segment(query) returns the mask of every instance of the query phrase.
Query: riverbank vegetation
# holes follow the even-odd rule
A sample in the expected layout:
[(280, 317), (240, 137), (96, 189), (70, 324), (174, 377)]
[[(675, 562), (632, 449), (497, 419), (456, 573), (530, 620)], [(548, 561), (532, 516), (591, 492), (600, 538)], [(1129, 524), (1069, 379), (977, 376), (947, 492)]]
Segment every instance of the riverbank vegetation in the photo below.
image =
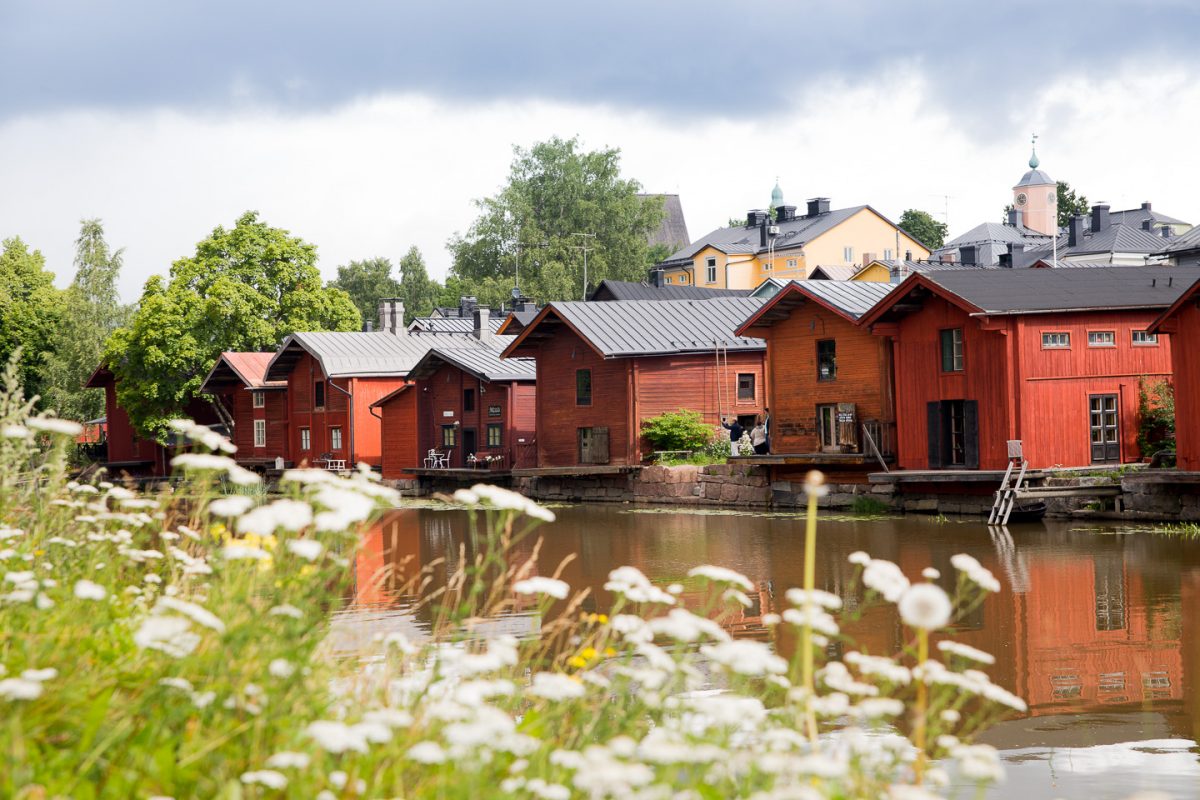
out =
[[(538, 563), (534, 529), (554, 513), (512, 492), (483, 485), (451, 498), (471, 511), (472, 530), (446, 583), (434, 585), (427, 571), (413, 580), (414, 617), (357, 653), (332, 652), (326, 632), (355, 578), (354, 557), (360, 531), (377, 509), (399, 500), (364, 471), (344, 479), (316, 469), (286, 472), (275, 495), (227, 456), (232, 446), (205, 428), (172, 423), (194, 446), (174, 459), (180, 481), (148, 493), (108, 482), (75, 483), (66, 474), (66, 451), (78, 426), (52, 417), (31, 416), (30, 405), (11, 393), (0, 399), (0, 621), (6, 634), (0, 644), (0, 794), (7, 797), (342, 798), (356, 797), (701, 798), (933, 797), (1000, 778), (997, 754), (969, 741), (986, 724), (1025, 705), (981, 671), (993, 658), (947, 637), (934, 646), (930, 634), (951, 628), (999, 584), (975, 559), (957, 555), (952, 577), (929, 570), (913, 582), (893, 563), (854, 553), (860, 583), (854, 612), (814, 585), (815, 513), (808, 524), (806, 586), (788, 590), (782, 609), (762, 615), (754, 638), (732, 636), (760, 588), (735, 571), (698, 564), (682, 584), (658, 585), (628, 565), (611, 571), (603, 603), (563, 583), (560, 565)], [(896, 604), (909, 643), (898, 653), (859, 652), (840, 627), (874, 602)], [(515, 612), (535, 622), (521, 640), (500, 632)], [(813, 478), (811, 512), (822, 488)]]

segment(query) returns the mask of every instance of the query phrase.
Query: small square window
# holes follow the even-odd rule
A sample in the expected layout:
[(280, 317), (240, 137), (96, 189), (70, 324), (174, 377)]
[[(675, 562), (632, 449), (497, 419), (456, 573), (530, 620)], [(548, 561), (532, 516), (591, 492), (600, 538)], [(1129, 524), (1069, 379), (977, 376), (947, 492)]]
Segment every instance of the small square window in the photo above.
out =
[(1088, 331), (1088, 347), (1111, 347), (1115, 346), (1115, 331)]
[(502, 426), (499, 424), (488, 424), (487, 429), (487, 446), (490, 448), (497, 448), (502, 446)]
[(818, 371), (817, 380), (821, 382), (836, 380), (836, 340), (822, 340), (817, 342), (817, 367)]
[(1146, 346), (1158, 345), (1158, 338), (1157, 334), (1151, 334), (1143, 330), (1134, 330), (1131, 332), (1132, 340), (1132, 344)]
[(325, 406), (325, 385), (324, 381), (316, 381), (314, 385), (314, 409), (323, 409)]
[(738, 401), (746, 401), (753, 402), (756, 396), (755, 389), (755, 375), (752, 373), (738, 373), (737, 396)]
[(342, 431), (341, 427), (335, 426), (330, 428), (330, 444), (331, 450), (340, 451), (343, 446)]
[(963, 329), (946, 329), (940, 332), (941, 348), (941, 364), (943, 372), (954, 372), (963, 371), (964, 367)]
[(311, 450), (311, 435), (309, 427), (302, 427), (300, 430), (300, 449), (306, 451)]
[(797, 264), (797, 259), (788, 259), (786, 263), (788, 269), (792, 269), (796, 268)]
[(1043, 349), (1066, 349), (1070, 347), (1070, 332), (1042, 332), (1042, 345)]
[(442, 446), (446, 448), (451, 448), (456, 446), (456, 427), (453, 425), (441, 425), (442, 435)]
[(255, 390), (251, 392), (252, 398), (252, 408), (265, 408), (265, 392), (260, 390)]
[(259, 419), (253, 421), (253, 435), (254, 447), (258, 448), (262, 448), (266, 446), (266, 420)]
[(576, 371), (576, 404), (580, 406), (590, 406), (592, 403), (592, 388), (591, 373), (590, 369), (581, 369)]
[[(667, 284), (671, 284), (673, 283), (673, 279), (670, 275), (665, 278), (665, 283)], [(681, 283), (685, 281), (684, 280), (681, 276)]]
[(772, 264), (768, 262), (763, 264), (763, 270), (766, 271), (771, 271), (772, 269)]

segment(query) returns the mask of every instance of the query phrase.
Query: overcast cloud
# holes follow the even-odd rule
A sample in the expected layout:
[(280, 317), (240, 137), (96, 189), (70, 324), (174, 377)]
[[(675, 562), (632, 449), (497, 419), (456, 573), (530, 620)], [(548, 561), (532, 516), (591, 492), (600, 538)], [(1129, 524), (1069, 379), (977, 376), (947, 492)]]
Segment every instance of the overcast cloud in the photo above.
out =
[(829, 194), (837, 205), (866, 202), (893, 216), (909, 206), (949, 215), (952, 233), (999, 215), (1028, 155), (1028, 133), (1038, 130), (1044, 168), (1096, 199), (1126, 207), (1148, 199), (1166, 213), (1199, 222), (1193, 132), (1200, 128), (1200, 4), (1177, 2), (1002, 3), (784, 2), (751, 10), (730, 2), (483, 3), (79, 2), (0, 0), (0, 236), (19, 235), (46, 253), (62, 284), (70, 275), (71, 243), (81, 216), (102, 217), (112, 243), (128, 247), (123, 293), (133, 300), (149, 273), (163, 272), (217, 224), (229, 224), (248, 207), (318, 245), (325, 274), (351, 258), (400, 255), (412, 243), (422, 248), (437, 276), (449, 266), (444, 241), (474, 218), (470, 199), (493, 193), (505, 178), (513, 144), (579, 133), (587, 146), (620, 146), (625, 172), (651, 191), (680, 191), (693, 237), (764, 201), (777, 174), (790, 203)]

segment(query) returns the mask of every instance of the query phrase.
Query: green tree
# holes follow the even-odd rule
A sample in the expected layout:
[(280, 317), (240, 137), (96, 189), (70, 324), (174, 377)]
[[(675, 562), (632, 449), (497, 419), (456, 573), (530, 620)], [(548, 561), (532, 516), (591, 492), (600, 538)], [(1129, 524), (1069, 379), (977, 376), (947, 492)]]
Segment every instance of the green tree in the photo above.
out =
[(316, 265), (316, 247), (259, 220), (256, 211), (243, 214), (232, 229), (218, 228), (197, 245), (196, 254), (173, 263), (169, 280), (154, 275), (147, 281), (139, 306), (128, 324), (113, 333), (105, 350), (105, 360), (118, 379), (118, 398), (139, 431), (162, 438), (167, 420), (180, 415), (197, 393), (201, 382), (222, 351), (258, 351), (275, 347), (285, 335), (298, 331), (360, 330), (361, 317), (349, 295), (339, 288), (323, 287)]
[(930, 250), (938, 249), (944, 244), (948, 229), (946, 224), (935, 219), (927, 212), (916, 209), (907, 209), (902, 214), (899, 221), (898, 226)]
[(18, 368), (27, 396), (41, 395), (45, 389), (43, 377), (46, 357), (49, 353), (47, 343), (53, 339), (63, 316), (63, 294), (53, 286), (53, 275), (45, 269), (45, 260), (40, 251), (30, 249), (18, 236), (3, 241), (0, 251), (0, 363), (7, 362), (19, 348), (21, 352)]
[(440, 287), (438, 283), (430, 278), (422, 255), (419, 249), (413, 245), (401, 259), (399, 265), (400, 277), (397, 294), (403, 301), (405, 309), (405, 324), (409, 323), (416, 317), (429, 315), (434, 308)]
[[(518, 257), (520, 261), (520, 284), (524, 294), (543, 300), (579, 299), (583, 292), (583, 254), (579, 247), (588, 243), (588, 283), (593, 286), (602, 279), (643, 280), (649, 260), (647, 236), (659, 226), (663, 214), (662, 199), (638, 198), (639, 183), (620, 177), (620, 153), (616, 148), (584, 152), (577, 138), (565, 140), (556, 137), (527, 149), (516, 148), (507, 184), (497, 195), (475, 202), (480, 214), (466, 234), (453, 236), (448, 245), (453, 257), (452, 275), (463, 280), (482, 301), (496, 293), (505, 299), (515, 284)], [(579, 233), (595, 234), (595, 239), (580, 237)]]
[(82, 421), (100, 416), (105, 408), (102, 393), (82, 388), (83, 384), (102, 361), (105, 343), (111, 333), (128, 321), (130, 308), (120, 303), (117, 283), (122, 263), (123, 250), (111, 251), (104, 237), (103, 225), (99, 219), (82, 220), (79, 237), (76, 242), (75, 277), (64, 295), (66, 312), (51, 338), (44, 371), (45, 404), (63, 417)]
[(372, 320), (376, 319), (380, 299), (396, 297), (400, 295), (400, 284), (392, 275), (393, 264), (386, 258), (373, 258), (360, 261), (352, 261), (348, 264), (337, 268), (337, 278), (329, 283), (329, 287), (343, 290), (350, 298), (358, 310), (363, 320)]
[(1067, 181), (1057, 181), (1057, 223), (1060, 228), (1068, 226), (1071, 216), (1078, 214), (1086, 214), (1089, 210), (1089, 203), (1088, 199), (1071, 188)]

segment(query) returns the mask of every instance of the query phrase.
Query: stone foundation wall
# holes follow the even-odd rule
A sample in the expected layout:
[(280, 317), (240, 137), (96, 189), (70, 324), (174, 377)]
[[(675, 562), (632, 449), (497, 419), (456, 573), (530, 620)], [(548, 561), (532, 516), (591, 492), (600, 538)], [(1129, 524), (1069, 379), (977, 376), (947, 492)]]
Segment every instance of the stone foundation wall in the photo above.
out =
[(633, 484), (635, 472), (611, 475), (549, 476), (515, 478), (512, 488), (530, 498), (541, 501), (564, 502), (631, 502), (634, 498)]

